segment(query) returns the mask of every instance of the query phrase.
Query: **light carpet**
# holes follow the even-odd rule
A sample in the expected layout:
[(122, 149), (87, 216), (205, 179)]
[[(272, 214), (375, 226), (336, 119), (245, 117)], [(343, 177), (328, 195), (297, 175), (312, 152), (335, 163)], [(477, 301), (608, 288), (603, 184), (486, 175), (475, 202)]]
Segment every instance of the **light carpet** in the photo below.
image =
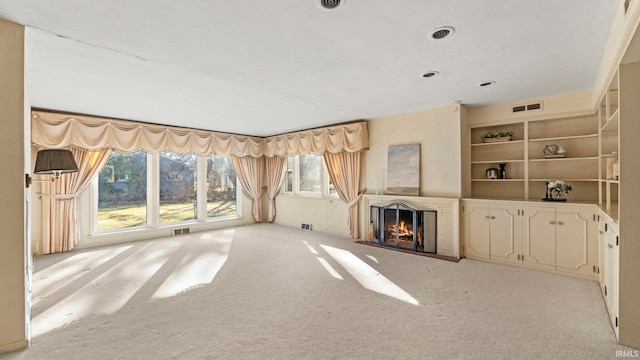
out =
[(4, 359), (598, 359), (616, 358), (616, 350), (630, 350), (616, 343), (597, 282), (465, 259), (457, 263), (358, 244), (346, 238), (271, 224), (255, 225), (38, 257), (34, 276), (33, 337), (30, 349), (0, 356)]

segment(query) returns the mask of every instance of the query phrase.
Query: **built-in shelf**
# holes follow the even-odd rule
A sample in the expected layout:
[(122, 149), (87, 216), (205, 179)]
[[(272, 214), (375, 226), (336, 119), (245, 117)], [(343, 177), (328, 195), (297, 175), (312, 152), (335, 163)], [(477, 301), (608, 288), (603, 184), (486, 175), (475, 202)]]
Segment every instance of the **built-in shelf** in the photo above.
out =
[(478, 182), (522, 182), (525, 180), (523, 179), (471, 179), (471, 181)]
[(600, 181), (596, 178), (564, 178), (560, 179), (529, 179), (529, 181), (536, 182), (542, 182), (560, 180), (567, 182), (596, 182)]
[(602, 132), (609, 132), (609, 131), (613, 132), (617, 132), (618, 129), (619, 109), (616, 109), (615, 111), (607, 121), (603, 125), (601, 129)]
[(593, 139), (597, 139), (598, 135), (597, 133), (593, 134), (583, 135), (568, 136), (554, 137), (529, 139), (529, 142), (548, 142), (552, 141), (573, 140)]
[(524, 143), (524, 140), (513, 140), (509, 141), (499, 142), (479, 143), (475, 143), (469, 144), (473, 147), (474, 146), (495, 146), (513, 144), (520, 144)]
[(523, 160), (485, 160), (481, 161), (472, 161), (471, 164), (488, 164), (507, 163), (522, 163), (525, 161)]
[(545, 161), (568, 161), (589, 160), (598, 160), (598, 156), (593, 156), (595, 157), (575, 157), (555, 158), (546, 158), (534, 159), (530, 159), (528, 160), (532, 162)]

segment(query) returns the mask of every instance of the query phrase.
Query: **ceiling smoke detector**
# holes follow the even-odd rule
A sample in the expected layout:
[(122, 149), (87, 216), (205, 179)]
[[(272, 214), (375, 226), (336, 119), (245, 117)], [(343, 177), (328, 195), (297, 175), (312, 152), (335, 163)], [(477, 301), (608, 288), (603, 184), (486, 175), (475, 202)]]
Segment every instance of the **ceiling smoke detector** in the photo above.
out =
[(323, 8), (331, 10), (336, 8), (341, 5), (341, 0), (320, 0), (320, 4)]
[(431, 38), (436, 40), (440, 40), (445, 38), (454, 34), (455, 30), (453, 27), (448, 26), (444, 26), (436, 29), (431, 33)]

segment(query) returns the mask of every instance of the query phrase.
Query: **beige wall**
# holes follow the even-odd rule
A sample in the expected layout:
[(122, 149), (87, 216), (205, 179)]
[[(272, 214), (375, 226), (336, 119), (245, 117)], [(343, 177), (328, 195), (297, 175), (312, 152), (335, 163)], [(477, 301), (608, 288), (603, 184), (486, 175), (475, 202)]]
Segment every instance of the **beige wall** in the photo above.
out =
[[(389, 145), (421, 143), (421, 164), (420, 195), (430, 197), (442, 197), (459, 198), (462, 193), (461, 132), (461, 108), (458, 104), (407, 114), (376, 119), (368, 121), (370, 149), (363, 152), (363, 162), (362, 187), (366, 189), (367, 194), (376, 194), (379, 173), (384, 176), (382, 183), (386, 188), (386, 174), (387, 152)], [(325, 231), (349, 237), (348, 210), (345, 204), (337, 198), (296, 196), (287, 194), (280, 194), (276, 199), (277, 216), (274, 223), (297, 227), (304, 223), (311, 223), (314, 230)], [(369, 209), (359, 208), (360, 215)]]
[[(420, 195), (434, 197), (452, 197), (457, 198), (461, 196), (462, 187), (461, 166), (461, 130), (460, 105), (451, 105), (443, 107), (407, 114), (376, 119), (369, 121), (369, 129), (370, 149), (365, 152), (365, 163), (364, 181), (368, 194), (374, 194), (378, 191), (386, 189), (386, 179), (387, 153), (389, 145), (412, 144), (417, 143), (421, 144), (420, 185)], [(378, 189), (378, 176), (383, 176), (383, 189)]]
[(25, 294), (25, 278), (27, 265), (25, 256), (26, 218), (27, 211), (24, 181), (25, 168), (24, 145), (25, 134), (24, 111), (25, 106), (24, 65), (24, 27), (0, 19), (0, 153), (2, 154), (4, 174), (0, 179), (0, 225), (1, 230), (0, 241), (0, 352), (14, 350), (27, 346)]

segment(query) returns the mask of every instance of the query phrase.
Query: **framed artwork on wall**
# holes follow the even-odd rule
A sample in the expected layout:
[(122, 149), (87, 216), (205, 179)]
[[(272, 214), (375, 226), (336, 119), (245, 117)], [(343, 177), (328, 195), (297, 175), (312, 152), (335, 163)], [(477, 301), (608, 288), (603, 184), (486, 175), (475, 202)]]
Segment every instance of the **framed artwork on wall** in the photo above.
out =
[(404, 145), (390, 145), (388, 149), (387, 180), (387, 193), (396, 195), (419, 196), (420, 174), (420, 144), (406, 144)]

